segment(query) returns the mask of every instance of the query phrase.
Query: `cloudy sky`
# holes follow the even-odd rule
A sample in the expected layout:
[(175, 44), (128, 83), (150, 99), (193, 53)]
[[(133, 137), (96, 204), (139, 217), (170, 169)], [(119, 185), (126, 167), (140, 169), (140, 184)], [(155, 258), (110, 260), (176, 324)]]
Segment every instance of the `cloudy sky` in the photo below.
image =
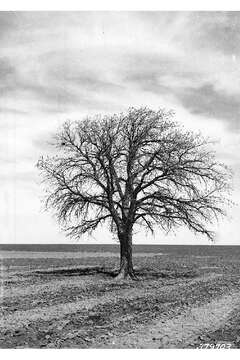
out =
[[(130, 106), (146, 105), (155, 109), (162, 107), (175, 110), (177, 120), (188, 128), (196, 130), (219, 141), (216, 147), (218, 159), (231, 166), (234, 172), (233, 195), (236, 206), (229, 210), (229, 219), (217, 225), (217, 244), (239, 244), (240, 200), (240, 13), (206, 12), (26, 12), (0, 12), (0, 193), (0, 234), (2, 242), (68, 242), (51, 216), (43, 212), (40, 200), (43, 193), (35, 165), (40, 155), (52, 152), (48, 143), (49, 136), (67, 119), (80, 119), (89, 114), (124, 111)], [(139, 234), (135, 237), (137, 242), (180, 243), (209, 243), (205, 238), (197, 237), (183, 228), (177, 234), (166, 237), (159, 232), (154, 238)], [(110, 242), (112, 236), (101, 228), (90, 241)]]

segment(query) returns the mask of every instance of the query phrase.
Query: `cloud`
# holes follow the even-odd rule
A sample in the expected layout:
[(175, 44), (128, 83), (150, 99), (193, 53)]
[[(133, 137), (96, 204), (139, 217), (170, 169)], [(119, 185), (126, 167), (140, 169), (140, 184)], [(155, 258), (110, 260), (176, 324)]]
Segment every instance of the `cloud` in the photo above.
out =
[(28, 113), (27, 111), (19, 110), (14, 108), (4, 107), (0, 107), (0, 114), (2, 113), (6, 114), (15, 115), (27, 115)]
[(9, 75), (12, 75), (15, 71), (14, 72), (14, 67), (10, 65), (7, 59), (8, 58), (2, 57), (0, 59), (0, 75), (2, 80), (3, 80), (7, 79)]
[(194, 44), (202, 49), (206, 49), (210, 48), (226, 54), (239, 54), (240, 50), (239, 46), (240, 38), (240, 21), (239, 23), (240, 14), (237, 10), (236, 12), (229, 12), (195, 13), (191, 13), (188, 19), (187, 28), (191, 28), (193, 30), (191, 33), (191, 40)]
[(240, 93), (235, 88), (232, 93), (228, 91), (228, 87), (224, 87), (220, 80), (222, 74), (218, 73), (220, 79), (216, 79), (214, 74), (198, 67), (194, 70), (193, 66), (186, 63), (186, 58), (169, 57), (158, 55), (141, 54), (136, 54), (126, 60), (125, 75), (125, 81), (144, 91), (150, 92), (159, 95), (169, 96), (174, 99), (176, 104), (180, 104), (192, 114), (202, 115), (209, 119), (218, 119), (226, 125), (230, 131), (240, 130), (240, 108), (239, 97)]
[[(62, 50), (55, 52), (48, 52), (38, 55), (30, 62), (26, 68), (15, 66), (10, 66), (7, 61), (0, 62), (0, 71), (4, 74), (0, 87), (2, 93), (0, 109), (2, 113), (27, 113), (32, 112), (59, 113), (77, 109), (86, 109), (93, 110), (102, 109), (109, 110), (114, 96), (118, 97), (121, 92), (124, 88), (116, 79), (112, 79), (109, 75), (109, 69), (107, 64), (100, 61), (104, 58), (102, 53), (92, 61), (87, 60), (93, 55), (92, 51), (83, 53), (79, 51), (69, 52), (67, 56)], [(102, 71), (97, 68), (101, 63)], [(14, 110), (13, 106), (13, 102), (16, 107)], [(22, 105), (26, 105), (23, 110)]]
[(12, 12), (7, 12), (7, 11), (5, 12), (0, 12), (0, 39), (3, 40), (9, 35), (9, 33), (15, 30), (16, 22), (17, 18), (16, 12), (10, 11)]
[[(5, 25), (16, 38), (10, 37), (8, 56), (10, 60), (5, 59), (2, 67), (4, 75), (1, 83), (2, 101), (8, 102), (7, 106), (0, 105), (2, 109), (13, 109), (12, 99), (18, 100), (15, 111), (24, 112), (62, 113), (76, 109), (103, 110), (107, 111), (124, 97), (129, 85), (135, 84), (136, 89), (174, 96), (190, 109), (189, 103), (188, 88), (204, 89), (209, 83), (216, 91), (236, 94), (240, 93), (240, 85), (237, 80), (239, 73), (238, 66), (233, 64), (230, 58), (226, 57), (224, 46), (216, 48), (217, 39), (224, 41), (224, 32), (227, 37), (226, 43), (231, 47), (230, 37), (234, 44), (238, 42), (235, 38), (238, 33), (236, 29), (240, 13), (210, 13), (173, 12), (94, 13), (69, 12), (65, 14), (56, 12), (6, 14), (4, 18)], [(14, 58), (14, 44), (19, 57)], [(20, 62), (27, 62), (27, 66), (20, 66)], [(230, 117), (227, 117), (221, 120), (229, 121)], [(183, 95), (177, 93), (183, 89)], [(21, 107), (25, 101), (25, 110)], [(228, 108), (223, 113), (227, 115)], [(233, 109), (237, 110), (237, 105)]]
[(6, 92), (10, 91), (12, 88), (12, 84), (16, 83), (15, 82), (16, 73), (15, 68), (11, 63), (7, 57), (0, 57), (0, 80), (1, 78), (0, 85), (0, 101), (5, 96)]
[(147, 91), (159, 93), (169, 92), (176, 87), (182, 88), (190, 85), (194, 87), (198, 86), (204, 82), (204, 80), (201, 74), (190, 67), (186, 66), (185, 62), (181, 57), (179, 58), (168, 56), (164, 56), (157, 54), (150, 54), (138, 53), (126, 59), (125, 71), (123, 72), (125, 81), (134, 83), (137, 86)]
[(230, 129), (235, 131), (240, 129), (240, 106), (239, 97), (235, 96), (229, 96), (219, 91), (215, 91), (213, 84), (206, 84), (198, 88), (185, 88), (175, 94), (181, 101), (184, 107), (190, 110), (191, 113), (203, 115), (208, 118), (220, 119), (226, 122), (226, 123)]

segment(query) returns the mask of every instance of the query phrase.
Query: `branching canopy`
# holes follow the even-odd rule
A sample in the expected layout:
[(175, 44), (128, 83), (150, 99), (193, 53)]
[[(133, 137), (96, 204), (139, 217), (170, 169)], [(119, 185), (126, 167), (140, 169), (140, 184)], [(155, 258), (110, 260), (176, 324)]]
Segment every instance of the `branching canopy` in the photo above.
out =
[(205, 234), (208, 238), (213, 239), (213, 233), (206, 227), (220, 215), (224, 215), (224, 195), (228, 191), (230, 174), (228, 170), (224, 165), (217, 162), (213, 151), (209, 149), (209, 141), (205, 139), (199, 134), (186, 131), (173, 121), (171, 112), (167, 112), (163, 110), (153, 111), (147, 108), (131, 109), (125, 114), (91, 118), (72, 123), (65, 123), (61, 132), (56, 136), (55, 143), (59, 152), (57, 156), (39, 159), (38, 166), (49, 185), (49, 190), (46, 202), (47, 207), (54, 208), (59, 221), (63, 224), (70, 235), (78, 237), (82, 234), (94, 230), (100, 223), (108, 222), (112, 231), (119, 233), (132, 230), (134, 225), (142, 225), (153, 232), (156, 226), (168, 231), (177, 226), (184, 225), (197, 233)]

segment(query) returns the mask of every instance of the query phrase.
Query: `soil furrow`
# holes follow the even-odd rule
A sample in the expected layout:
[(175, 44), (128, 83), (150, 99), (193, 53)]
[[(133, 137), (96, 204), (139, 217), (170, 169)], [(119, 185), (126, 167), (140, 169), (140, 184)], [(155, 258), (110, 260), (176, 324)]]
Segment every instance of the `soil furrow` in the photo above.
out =
[(215, 330), (225, 323), (230, 316), (240, 305), (240, 292), (238, 291), (223, 296), (204, 305), (198, 307), (194, 307), (188, 310), (184, 313), (172, 319), (165, 321), (162, 319), (143, 328), (139, 328), (134, 332), (112, 338), (109, 343), (99, 345), (100, 347), (133, 348), (185, 348), (193, 345), (196, 340), (201, 334), (210, 330)]
[(159, 292), (166, 294), (166, 291), (170, 291), (177, 288), (179, 290), (188, 285), (192, 285), (200, 282), (205, 283), (211, 280), (216, 279), (223, 276), (218, 274), (210, 274), (212, 275), (200, 277), (190, 280), (184, 281), (180, 284), (169, 286), (163, 286), (158, 289), (154, 288), (153, 290), (139, 289), (121, 289), (110, 294), (108, 292), (103, 295), (73, 302), (59, 304), (50, 306), (38, 307), (24, 311), (17, 311), (13, 314), (3, 316), (0, 322), (0, 329), (5, 330), (20, 328), (29, 324), (34, 321), (43, 320), (47, 321), (56, 318), (62, 318), (81, 310), (88, 311), (94, 307), (108, 302), (109, 304), (118, 302), (120, 298), (131, 300), (137, 297), (155, 295)]

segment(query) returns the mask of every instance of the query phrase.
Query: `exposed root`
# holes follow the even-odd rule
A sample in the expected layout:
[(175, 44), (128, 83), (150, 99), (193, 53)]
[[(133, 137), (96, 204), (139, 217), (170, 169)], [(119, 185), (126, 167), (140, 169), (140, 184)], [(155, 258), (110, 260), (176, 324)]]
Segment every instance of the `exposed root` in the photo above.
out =
[(135, 274), (133, 273), (135, 272), (131, 272), (127, 273), (123, 271), (120, 271), (118, 275), (115, 278), (116, 281), (121, 280), (132, 280), (136, 281), (139, 280)]

